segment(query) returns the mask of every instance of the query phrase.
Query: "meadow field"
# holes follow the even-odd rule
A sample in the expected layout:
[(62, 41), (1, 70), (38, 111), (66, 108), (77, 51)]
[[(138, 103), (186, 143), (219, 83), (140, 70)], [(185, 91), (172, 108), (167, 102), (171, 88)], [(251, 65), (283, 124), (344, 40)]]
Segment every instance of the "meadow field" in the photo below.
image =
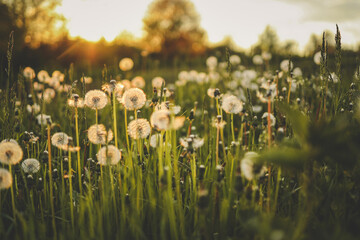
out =
[(220, 56), (204, 58), (198, 67), (181, 69), (141, 67), (138, 61), (127, 58), (89, 73), (79, 70), (75, 63), (64, 69), (45, 68), (33, 70), (31, 62), (17, 70), (12, 67), (12, 52), (9, 46), (5, 70), (1, 68), (0, 115), (0, 239), (239, 239), (273, 240), (300, 239), (360, 239), (360, 119), (359, 90), (360, 70), (354, 57), (350, 68), (343, 62), (339, 31), (337, 32), (335, 53), (328, 55), (325, 39), (320, 51), (299, 68), (300, 59), (285, 58), (275, 64), (270, 53), (264, 52), (260, 55), (248, 56), (248, 65), (235, 53), (225, 50)]

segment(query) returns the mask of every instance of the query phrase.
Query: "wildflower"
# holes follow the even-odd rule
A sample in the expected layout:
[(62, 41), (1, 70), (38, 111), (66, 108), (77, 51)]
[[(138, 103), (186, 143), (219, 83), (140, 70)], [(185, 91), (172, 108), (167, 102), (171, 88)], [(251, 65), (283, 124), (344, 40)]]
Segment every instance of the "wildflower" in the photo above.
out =
[(212, 122), (212, 126), (216, 128), (220, 128), (220, 129), (224, 128), (225, 124), (226, 126), (226, 121), (222, 120), (220, 114), (217, 118), (213, 118)]
[(88, 137), (91, 143), (92, 142), (94, 144), (106, 144), (106, 142), (110, 142), (113, 138), (113, 132), (110, 130), (106, 131), (106, 129), (104, 125), (102, 124), (95, 124), (91, 126), (90, 127), (88, 130)]
[(122, 93), (124, 89), (124, 85), (123, 85), (120, 83), (116, 82), (116, 80), (111, 80), (110, 83), (107, 83), (102, 86), (102, 90), (108, 93), (109, 95), (114, 92), (116, 95), (117, 96), (121, 96)]
[(76, 146), (68, 145), (62, 145), (60, 148), (65, 151), (70, 152), (76, 152), (80, 151), (80, 147)]
[(297, 78), (302, 76), (302, 70), (298, 67), (296, 67), (292, 72), (294, 78)]
[(34, 79), (35, 77), (35, 71), (30, 67), (25, 67), (23, 71), (23, 74), (25, 78), (30, 79)]
[[(276, 120), (273, 114), (270, 113), (270, 116), (271, 126), (275, 126)], [(268, 112), (265, 112), (262, 116), (262, 118), (266, 120), (268, 116)]]
[(220, 90), (217, 88), (209, 88), (207, 91), (208, 96), (211, 98), (219, 98), (220, 96)]
[(63, 92), (67, 93), (71, 90), (72, 86), (67, 84), (62, 84), (64, 85), (60, 85), (57, 89), (58, 92)]
[(52, 136), (51, 141), (52, 145), (56, 147), (61, 148), (61, 146), (66, 145), (68, 145), (69, 139), (68, 140), (68, 136), (67, 134), (62, 132), (57, 132), (59, 133), (56, 133)]
[(237, 55), (233, 55), (229, 57), (229, 60), (232, 65), (239, 65), (241, 62), (241, 60), (239, 56)]
[(231, 95), (223, 99), (222, 104), (222, 108), (223, 108), (225, 112), (233, 114), (237, 114), (241, 112), (243, 108), (242, 102), (235, 96)]
[(73, 107), (82, 108), (84, 107), (84, 102), (83, 98), (78, 98), (80, 97), (76, 94), (73, 94), (72, 98), (67, 100), (67, 103), (69, 107)]
[(39, 116), (38, 114), (36, 118), (37, 120), (39, 125), (44, 125), (51, 124), (52, 120), (51, 122), (51, 117), (49, 115), (43, 114), (39, 114)]
[(81, 82), (85, 82), (85, 84), (89, 84), (92, 83), (93, 80), (92, 77), (85, 77), (87, 76), (81, 78)]
[(184, 124), (186, 118), (184, 117), (186, 116), (178, 116), (180, 117), (175, 117), (171, 123), (171, 129), (177, 130), (181, 128)]
[(131, 88), (131, 82), (129, 80), (125, 79), (126, 80), (122, 80), (121, 83), (124, 87), (124, 90), (127, 90)]
[(165, 81), (164, 78), (160, 77), (156, 77), (152, 79), (152, 86), (157, 89), (161, 89), (162, 86), (165, 85)]
[(150, 119), (151, 125), (153, 127), (157, 129), (158, 130), (166, 130), (169, 128), (170, 124), (170, 112), (167, 110), (160, 110), (153, 112)]
[(161, 134), (155, 134), (151, 136), (150, 139), (150, 145), (151, 147), (156, 148), (159, 144), (161, 136)]
[(267, 61), (271, 60), (272, 56), (272, 54), (268, 52), (262, 52), (261, 56), (263, 59), (263, 60)]
[(145, 104), (146, 100), (146, 96), (144, 92), (141, 89), (137, 88), (133, 88), (128, 90), (123, 94), (122, 99), (122, 103), (127, 110), (136, 110), (142, 108)]
[(316, 53), (315, 52), (313, 59), (315, 63), (315, 64), (320, 65), (321, 63), (321, 52), (320, 51)]
[(6, 169), (0, 168), (0, 189), (6, 189), (11, 187), (13, 181), (11, 173), (7, 170)]
[(104, 108), (107, 104), (108, 103), (108, 99), (105, 93), (99, 90), (90, 90), (92, 91), (88, 91), (85, 96), (85, 105), (93, 109), (100, 109)]
[(141, 89), (145, 87), (145, 82), (144, 78), (140, 76), (137, 76), (131, 80), (131, 83), (132, 87), (137, 88), (141, 88)]
[(40, 112), (40, 104), (39, 106), (36, 102), (35, 104), (31, 105), (28, 104), (26, 108), (29, 113), (31, 113), (36, 114)]
[(151, 128), (149, 123), (146, 119), (140, 118), (139, 119), (131, 121), (129, 124), (128, 129), (129, 136), (134, 139), (142, 139), (148, 137), (149, 133), (150, 135)]
[(21, 161), (23, 156), (23, 152), (20, 146), (15, 142), (10, 141), (0, 142), (0, 162), (4, 164), (12, 165), (16, 164)]
[(44, 89), (44, 85), (38, 82), (34, 82), (33, 85), (33, 89), (36, 91), (42, 91)]
[(203, 146), (204, 142), (204, 140), (203, 138), (195, 137), (194, 135), (190, 135), (189, 137), (184, 138), (180, 138), (180, 144), (186, 149), (191, 149), (195, 150)]
[(102, 147), (96, 155), (97, 157), (97, 159), (100, 165), (108, 165), (106, 164), (114, 165), (118, 163), (120, 161), (121, 157), (121, 153), (118, 148), (117, 148), (113, 145), (110, 145)]
[(216, 67), (218, 63), (217, 58), (215, 56), (211, 56), (209, 57), (208, 57), (206, 61), (206, 65), (208, 66), (209, 70), (214, 70)]
[[(51, 88), (47, 88), (43, 93), (43, 98), (46, 103), (50, 103), (53, 98), (54, 98), (56, 93), (55, 94), (55, 90)], [(42, 94), (38, 94), (38, 98), (40, 99), (42, 98)]]
[(37, 159), (31, 158), (27, 158), (29, 159), (26, 159), (22, 162), (21, 166), (24, 172), (27, 173), (31, 174), (36, 173), (40, 170), (40, 163)]
[(258, 154), (255, 152), (247, 152), (244, 157), (241, 161), (240, 165), (242, 174), (246, 179), (250, 181), (254, 179), (264, 175), (266, 171), (266, 168), (258, 163)]
[(289, 70), (289, 64), (290, 66), (290, 70), (294, 69), (293, 68), (293, 64), (294, 63), (290, 62), (290, 60), (284, 60), (280, 63), (280, 67), (283, 72), (288, 72)]
[(157, 91), (158, 96), (159, 98), (162, 94), (163, 97), (169, 98), (172, 94), (173, 93), (166, 88), (163, 88), (163, 91), (161, 95), (161, 91)]
[(41, 82), (46, 82), (47, 79), (50, 78), (50, 77), (47, 71), (43, 70), (42, 70), (38, 72), (37, 77), (40, 83)]
[(188, 72), (186, 71), (181, 71), (178, 75), (178, 79), (181, 81), (185, 81), (186, 82), (189, 78), (190, 77)]
[(119, 63), (119, 68), (123, 71), (128, 71), (132, 69), (134, 65), (134, 63), (132, 59), (130, 58), (123, 58)]
[(262, 56), (258, 55), (254, 55), (256, 56), (253, 56), (252, 60), (255, 65), (262, 65), (263, 64), (263, 60)]

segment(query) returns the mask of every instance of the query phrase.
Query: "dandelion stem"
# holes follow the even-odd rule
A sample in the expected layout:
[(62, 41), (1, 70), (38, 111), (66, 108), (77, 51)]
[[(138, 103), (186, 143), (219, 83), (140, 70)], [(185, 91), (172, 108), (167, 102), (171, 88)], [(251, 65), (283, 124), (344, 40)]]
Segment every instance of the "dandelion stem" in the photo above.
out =
[(117, 114), (116, 110), (117, 112), (116, 106), (115, 93), (113, 93), (113, 114), (114, 128), (114, 132), (115, 144), (116, 148), (118, 148), (118, 144), (117, 131)]
[(128, 135), (127, 120), (127, 111), (125, 107), (124, 112), (125, 128), (126, 138), (126, 140), (128, 152), (129, 154), (130, 152), (129, 138)]
[[(16, 221), (16, 212), (15, 201), (14, 194), (13, 183), (11, 186), (11, 196), (12, 208), (14, 221)], [(12, 166), (13, 165), (9, 164), (9, 171), (12, 175)]]
[[(79, 189), (81, 194), (82, 194), (82, 190), (81, 173), (81, 166), (80, 155), (80, 151), (77, 151), (77, 159), (78, 171)], [(79, 139), (79, 135), (78, 118), (78, 110), (76, 106), (75, 108), (75, 121), (76, 135), (77, 147), (80, 147)]]
[(232, 137), (232, 141), (235, 142), (234, 126), (233, 119), (233, 113), (231, 113), (231, 125)]
[(48, 149), (48, 158), (49, 176), (50, 195), (50, 200), (52, 216), (52, 223), (54, 234), (55, 237), (56, 235), (56, 230), (55, 219), (55, 215), (53, 199), (53, 188), (52, 175), (51, 156), (51, 128), (50, 124), (48, 124), (47, 129), (48, 130), (47, 133), (48, 137), (47, 141)]
[(68, 175), (69, 183), (69, 188), (70, 202), (70, 206), (71, 222), (73, 228), (74, 226), (74, 222), (73, 205), (73, 197), (72, 180), (72, 175), (71, 158), (71, 151), (68, 151), (68, 165), (69, 171)]

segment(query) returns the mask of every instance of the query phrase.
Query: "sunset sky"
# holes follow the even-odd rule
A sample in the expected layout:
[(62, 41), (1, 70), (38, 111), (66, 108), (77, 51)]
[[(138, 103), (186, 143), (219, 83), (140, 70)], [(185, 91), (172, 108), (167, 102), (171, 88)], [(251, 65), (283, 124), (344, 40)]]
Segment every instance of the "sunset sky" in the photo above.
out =
[[(248, 48), (258, 40), (258, 36), (264, 29), (266, 25), (271, 25), (276, 29), (281, 41), (289, 39), (296, 40), (299, 44), (301, 50), (308, 41), (311, 33), (321, 34), (323, 30), (328, 29), (334, 32), (336, 22), (339, 26), (342, 34), (342, 40), (344, 44), (353, 45), (360, 41), (360, 6), (360, 0), (193, 0), (195, 7), (201, 18), (201, 25), (207, 32), (209, 41), (214, 43), (220, 41), (227, 35), (231, 36), (237, 45), (244, 48)], [(92, 41), (96, 41), (103, 37), (110, 42), (122, 31), (127, 31), (138, 37), (143, 36), (142, 25), (142, 19), (146, 12), (151, 0), (136, 0), (132, 1), (116, 0), (63, 0), (62, 6), (57, 9), (68, 19), (67, 26), (72, 37), (79, 36)]]

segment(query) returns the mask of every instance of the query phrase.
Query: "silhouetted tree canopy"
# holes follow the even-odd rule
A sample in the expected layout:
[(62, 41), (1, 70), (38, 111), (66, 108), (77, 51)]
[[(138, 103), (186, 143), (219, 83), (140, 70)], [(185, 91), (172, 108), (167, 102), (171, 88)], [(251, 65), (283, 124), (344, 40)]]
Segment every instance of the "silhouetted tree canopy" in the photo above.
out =
[(205, 49), (204, 44), (204, 40), (206, 35), (204, 30), (200, 26), (200, 19), (192, 3), (188, 0), (156, 0), (150, 4), (147, 13), (143, 19), (144, 27), (146, 34), (145, 40), (146, 48), (149, 52), (160, 52), (166, 56), (172, 56), (176, 54), (180, 55), (189, 54), (195, 54), (201, 52)]

